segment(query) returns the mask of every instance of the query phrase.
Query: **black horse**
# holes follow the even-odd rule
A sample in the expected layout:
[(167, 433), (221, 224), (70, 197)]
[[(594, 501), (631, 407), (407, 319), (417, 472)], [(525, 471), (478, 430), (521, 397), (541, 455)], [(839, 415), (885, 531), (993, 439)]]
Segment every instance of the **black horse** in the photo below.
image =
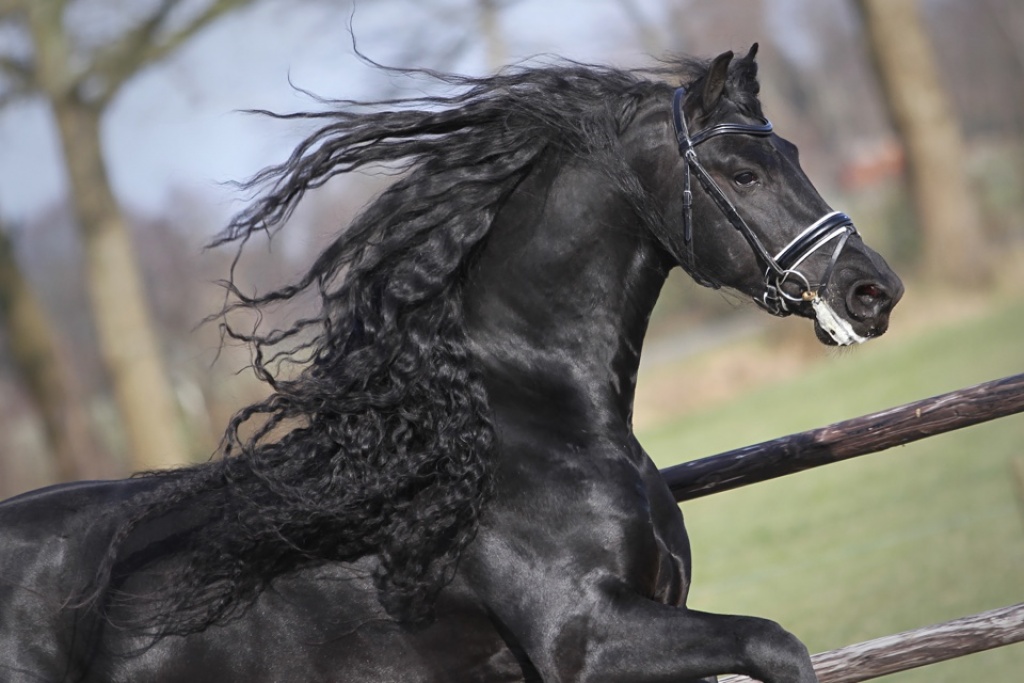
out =
[[(735, 671), (772, 683), (815, 682), (807, 651), (795, 637), (767, 619), (702, 613), (686, 608), (691, 556), (680, 510), (632, 431), (631, 416), (639, 358), (649, 316), (670, 268), (680, 264), (703, 285), (736, 289), (774, 314), (810, 318), (824, 343), (855, 343), (882, 334), (903, 286), (878, 255), (863, 244), (848, 217), (829, 208), (801, 171), (794, 146), (776, 135), (760, 109), (754, 50), (672, 65), (679, 90), (648, 74), (568, 63), (512, 70), (481, 80), (443, 76), (454, 89), (449, 96), (338, 106), (332, 113), (300, 114), (323, 122), (289, 160), (253, 179), (265, 193), (217, 241), (239, 242), (282, 225), (304, 193), (338, 174), (373, 166), (402, 174), (327, 248), (301, 281), (261, 296), (246, 296), (236, 289), (224, 313), (227, 332), (252, 344), (255, 371), (273, 387), (269, 399), (242, 410), (229, 425), (221, 458), (198, 466), (119, 481), (68, 484), (26, 494), (0, 504), (0, 678), (4, 681), (275, 681), (696, 681)], [(238, 309), (261, 311), (307, 292), (318, 296), (319, 312), (268, 332), (243, 334), (229, 324)]]

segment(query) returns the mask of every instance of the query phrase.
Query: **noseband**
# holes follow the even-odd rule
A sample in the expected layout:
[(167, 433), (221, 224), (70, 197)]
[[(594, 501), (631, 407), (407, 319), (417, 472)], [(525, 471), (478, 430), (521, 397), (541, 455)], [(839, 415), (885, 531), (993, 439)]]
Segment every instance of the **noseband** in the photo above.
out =
[[(764, 276), (765, 292), (755, 302), (774, 315), (785, 316), (793, 312), (792, 306), (805, 302), (812, 302), (823, 294), (842, 250), (850, 236), (858, 232), (847, 214), (836, 211), (826, 214), (803, 231), (772, 257), (698, 159), (695, 148), (699, 144), (719, 135), (732, 134), (767, 136), (772, 134), (772, 123), (763, 117), (760, 124), (720, 123), (689, 136), (682, 105), (687, 90), (682, 86), (674, 92), (673, 117), (680, 153), (686, 161), (684, 180), (683, 205), (684, 240), (686, 244), (686, 264), (691, 274), (703, 285), (718, 286), (699, 275), (694, 267), (692, 223), (692, 196), (690, 184), (691, 169), (706, 193), (734, 227), (746, 239), (756, 256), (766, 268)], [(797, 268), (820, 248), (838, 238), (829, 263), (817, 284), (812, 285), (808, 277)], [(784, 288), (788, 282), (800, 288), (799, 295), (790, 294)]]

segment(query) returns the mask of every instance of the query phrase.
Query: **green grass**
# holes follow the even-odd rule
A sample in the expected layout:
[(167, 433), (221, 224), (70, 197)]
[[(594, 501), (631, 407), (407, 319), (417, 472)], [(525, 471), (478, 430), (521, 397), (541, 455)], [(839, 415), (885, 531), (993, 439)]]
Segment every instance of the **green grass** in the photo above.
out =
[[(694, 581), (689, 606), (708, 611), (754, 614), (775, 619), (797, 634), (815, 652), (1024, 601), (1024, 502), (1012, 476), (1012, 459), (1024, 456), (1024, 416), (1018, 415), (838, 464), (686, 503), (683, 508), (693, 547)], [(895, 342), (880, 342), (837, 357), (784, 384), (771, 386), (640, 436), (660, 467), (795, 432), (1024, 371), (1024, 303), (1010, 302), (974, 319)], [(1024, 645), (1017, 645), (885, 678), (899, 683), (981, 681), (1008, 683), (1024, 680)]]

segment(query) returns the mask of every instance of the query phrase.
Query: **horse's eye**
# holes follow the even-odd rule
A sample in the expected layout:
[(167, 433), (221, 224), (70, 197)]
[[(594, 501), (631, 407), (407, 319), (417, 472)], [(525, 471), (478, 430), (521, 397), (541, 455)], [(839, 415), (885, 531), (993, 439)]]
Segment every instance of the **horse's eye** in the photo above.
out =
[(734, 181), (741, 186), (749, 186), (753, 184), (757, 181), (757, 175), (750, 171), (744, 171), (736, 174), (734, 177)]

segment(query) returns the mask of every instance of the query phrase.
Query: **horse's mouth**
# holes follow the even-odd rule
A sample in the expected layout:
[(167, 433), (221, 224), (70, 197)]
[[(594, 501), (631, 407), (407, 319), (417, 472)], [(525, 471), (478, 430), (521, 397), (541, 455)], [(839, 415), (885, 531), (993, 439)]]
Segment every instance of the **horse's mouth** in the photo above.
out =
[(821, 326), (816, 320), (813, 323), (813, 327), (816, 338), (817, 337), (818, 341), (825, 345), (832, 346), (838, 346), (838, 344)]
[(863, 336), (854, 330), (852, 324), (835, 311), (824, 298), (815, 298), (811, 305), (815, 333), (818, 339), (824, 344), (832, 346), (845, 346), (862, 343), (868, 340), (871, 336)]

